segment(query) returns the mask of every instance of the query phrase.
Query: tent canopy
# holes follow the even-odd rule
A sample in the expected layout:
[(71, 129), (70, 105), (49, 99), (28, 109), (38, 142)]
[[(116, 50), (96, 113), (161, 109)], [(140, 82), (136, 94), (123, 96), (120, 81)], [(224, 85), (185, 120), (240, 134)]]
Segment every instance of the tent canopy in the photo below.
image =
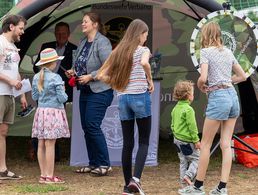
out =
[(120, 2), (126, 7), (129, 2), (139, 3), (155, 7), (173, 10), (177, 11), (186, 15), (193, 18), (198, 21), (205, 16), (210, 12), (217, 10), (222, 9), (222, 6), (215, 1), (211, 0), (207, 1), (197, 0), (164, 0), (160, 1), (152, 0), (132, 0), (128, 1), (124, 0), (97, 0), (99, 1), (91, 0), (86, 1), (82, 0), (50, 0), (46, 1), (38, 0), (22, 0), (9, 12), (12, 13), (19, 14), (24, 16), (28, 21), (24, 37), (18, 45), (21, 49), (21, 57), (22, 59), (33, 40), (39, 35), (55, 23), (72, 14), (79, 11), (84, 10), (94, 4)]

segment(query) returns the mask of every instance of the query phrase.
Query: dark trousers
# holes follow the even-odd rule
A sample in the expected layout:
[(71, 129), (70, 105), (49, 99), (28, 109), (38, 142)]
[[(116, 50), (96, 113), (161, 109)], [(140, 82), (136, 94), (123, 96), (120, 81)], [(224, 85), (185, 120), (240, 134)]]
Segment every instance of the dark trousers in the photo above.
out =
[(86, 88), (81, 89), (79, 104), (81, 121), (81, 125), (84, 132), (84, 136), (85, 138), (89, 161), (89, 165), (94, 167), (105, 166), (110, 166), (109, 154), (106, 141), (103, 133), (100, 127), (105, 115), (107, 108), (111, 105), (113, 98), (113, 90), (111, 89), (98, 93), (93, 93), (89, 87), (84, 87)]
[[(138, 127), (139, 137), (138, 141), (139, 145), (138, 150), (136, 156), (134, 172), (133, 176), (139, 178), (140, 180), (143, 170), (148, 152), (149, 141), (151, 129), (151, 116), (148, 117), (135, 119)], [(129, 184), (130, 180), (132, 177), (132, 156), (134, 145), (134, 126), (135, 120), (125, 120), (121, 122), (123, 134), (123, 141), (122, 160), (122, 164), (125, 183), (127, 185)]]

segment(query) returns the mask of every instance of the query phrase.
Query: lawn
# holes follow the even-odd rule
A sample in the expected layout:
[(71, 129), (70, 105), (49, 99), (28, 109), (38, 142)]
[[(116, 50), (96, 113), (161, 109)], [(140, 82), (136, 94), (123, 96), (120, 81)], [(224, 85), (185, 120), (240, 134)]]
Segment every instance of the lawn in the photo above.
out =
[[(88, 174), (78, 174), (74, 173), (75, 167), (68, 166), (69, 162), (69, 140), (61, 140), (62, 158), (61, 162), (56, 163), (55, 174), (65, 179), (67, 183), (59, 185), (50, 185), (38, 184), (39, 172), (37, 161), (32, 161), (27, 158), (29, 137), (9, 137), (7, 140), (7, 161), (9, 169), (25, 177), (21, 180), (17, 181), (3, 181), (0, 185), (0, 195), (15, 194), (57, 194), (66, 195), (70, 194), (93, 195), (114, 195), (121, 194), (123, 186), (123, 180), (121, 167), (113, 167), (113, 171), (110, 175), (103, 177), (94, 177)], [(147, 195), (171, 195), (176, 194), (179, 187), (178, 181), (179, 175), (179, 165), (176, 152), (171, 140), (167, 140), (161, 139), (159, 142), (159, 165), (155, 167), (146, 167), (142, 177), (142, 185)], [(229, 183), (228, 184), (229, 194), (234, 195), (253, 195), (257, 194), (256, 188), (258, 183), (257, 174), (258, 169), (250, 169), (236, 163), (233, 163), (232, 171)], [(218, 149), (211, 158), (211, 159), (206, 181), (205, 182), (205, 187), (207, 192), (216, 185), (219, 180), (221, 155)]]

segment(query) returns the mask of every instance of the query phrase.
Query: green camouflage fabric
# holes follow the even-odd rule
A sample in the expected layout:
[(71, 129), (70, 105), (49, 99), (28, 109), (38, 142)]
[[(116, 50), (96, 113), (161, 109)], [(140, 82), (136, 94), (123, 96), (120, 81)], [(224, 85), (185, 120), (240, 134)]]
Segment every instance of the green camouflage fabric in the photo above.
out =
[[(187, 79), (196, 82), (199, 74), (192, 62), (189, 47), (192, 31), (196, 26), (199, 19), (182, 0), (133, 0), (133, 4), (127, 4), (121, 5), (121, 8), (129, 10), (141, 9), (144, 5), (153, 7), (152, 26), (152, 42), (151, 46), (152, 53), (161, 53), (161, 64), (159, 76), (163, 78), (161, 81), (160, 108), (160, 135), (163, 137), (168, 137), (170, 131), (171, 118), (170, 113), (176, 102), (172, 100), (172, 92), (175, 82), (180, 79), (182, 80)], [(20, 65), (21, 72), (26, 77), (32, 78), (34, 74), (32, 70), (32, 65), (36, 58), (40, 49), (42, 43), (55, 40), (53, 32), (56, 22), (63, 21), (69, 23), (71, 31), (70, 41), (76, 44), (78, 44), (83, 35), (81, 32), (81, 21), (84, 13), (91, 10), (90, 6), (86, 8), (87, 5), (105, 3), (115, 2), (114, 1), (102, 0), (91, 0), (87, 1), (79, 0), (66, 0), (61, 6), (52, 13), (51, 18), (47, 23), (46, 26), (50, 25), (47, 29), (36, 38), (32, 43)], [(15, 124), (11, 127), (9, 135), (13, 135), (30, 136), (33, 117), (33, 114), (25, 118), (16, 117)], [(204, 118), (204, 113), (206, 102), (206, 98), (196, 87), (195, 94), (195, 99), (192, 105), (195, 110), (199, 130), (201, 131)], [(57, 5), (53, 5), (38, 13), (28, 20), (27, 28), (32, 25), (45, 15), (47, 15)], [(31, 2), (38, 1), (22, 0), (19, 4), (10, 11), (10, 13), (17, 13)], [(210, 12), (198, 6), (190, 3), (202, 18)], [(62, 18), (62, 16), (66, 13), (79, 8), (79, 7), (85, 7), (75, 12)], [(68, 106), (68, 116), (71, 127), (71, 106)], [(32, 101), (29, 92), (27, 96), (30, 102), (36, 105)], [(18, 102), (16, 112), (20, 110)], [(142, 3), (137, 6), (134, 3)], [(109, 21), (103, 21), (104, 24)]]
[[(225, 46), (231, 50), (241, 66), (248, 76), (252, 74), (256, 68), (258, 64), (258, 50), (257, 46), (258, 36), (258, 31), (255, 27), (255, 24), (247, 17), (234, 11), (219, 11), (209, 14), (213, 16), (210, 18), (208, 14), (208, 19), (201, 20), (197, 26), (210, 22), (214, 22), (219, 24), (222, 32), (222, 39)], [(193, 36), (192, 39), (194, 39), (195, 51), (195, 55), (198, 62), (200, 57), (200, 31), (198, 28), (198, 33), (195, 39)]]

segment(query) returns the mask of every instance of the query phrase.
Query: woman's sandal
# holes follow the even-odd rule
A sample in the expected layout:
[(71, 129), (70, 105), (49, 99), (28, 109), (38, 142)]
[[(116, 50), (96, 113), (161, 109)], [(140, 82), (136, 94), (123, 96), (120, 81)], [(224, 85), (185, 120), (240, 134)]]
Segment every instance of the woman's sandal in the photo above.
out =
[(93, 176), (105, 176), (112, 171), (112, 167), (108, 166), (101, 166), (99, 167), (98, 167), (92, 170), (91, 173)]
[(89, 173), (97, 167), (95, 167), (90, 165), (88, 166), (82, 167), (76, 170), (75, 172), (78, 173)]
[(48, 184), (62, 184), (66, 182), (59, 177), (55, 176), (52, 177), (45, 177), (45, 182), (43, 183)]
[(46, 181), (46, 177), (44, 176), (40, 176), (39, 181), (37, 181), (41, 184), (44, 184)]

